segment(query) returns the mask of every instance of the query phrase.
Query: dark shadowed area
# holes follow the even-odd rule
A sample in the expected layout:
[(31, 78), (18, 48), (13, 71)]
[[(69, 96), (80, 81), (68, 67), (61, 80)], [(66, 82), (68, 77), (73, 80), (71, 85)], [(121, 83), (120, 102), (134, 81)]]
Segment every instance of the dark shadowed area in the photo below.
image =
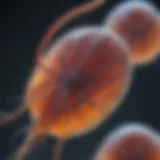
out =
[[(84, 2), (86, 0), (29, 0), (25, 1), (17, 0), (14, 1), (10, 0), (2, 0), (0, 12), (0, 21), (1, 25), (0, 34), (0, 51), (1, 57), (0, 62), (2, 71), (1, 72), (1, 84), (0, 97), (0, 109), (5, 112), (0, 113), (2, 115), (6, 112), (18, 107), (23, 99), (25, 89), (25, 85), (32, 70), (35, 63), (35, 50), (44, 32), (53, 20), (55, 20), (72, 7)], [(139, 122), (148, 124), (160, 132), (160, 82), (160, 58), (151, 64), (144, 67), (135, 68), (131, 87), (125, 99), (117, 111), (113, 114), (109, 120), (104, 122), (98, 129), (91, 133), (79, 138), (76, 138), (66, 143), (62, 155), (62, 160), (89, 160), (105, 135), (112, 129), (122, 124), (130, 122)], [(15, 152), (16, 148), (21, 144), (29, 128), (29, 117), (27, 114), (11, 124), (3, 128), (0, 128), (0, 160), (4, 160), (13, 152)], [(57, 35), (58, 36), (67, 31), (79, 26), (101, 24), (106, 14), (120, 1), (116, 0), (109, 0), (108, 4), (100, 9), (80, 17), (62, 29)], [(50, 160), (50, 158), (56, 139), (48, 136), (45, 143), (36, 149), (36, 150), (28, 160)], [(156, 5), (160, 7), (160, 2), (155, 0), (150, 0)], [(15, 159), (11, 157), (9, 160)]]

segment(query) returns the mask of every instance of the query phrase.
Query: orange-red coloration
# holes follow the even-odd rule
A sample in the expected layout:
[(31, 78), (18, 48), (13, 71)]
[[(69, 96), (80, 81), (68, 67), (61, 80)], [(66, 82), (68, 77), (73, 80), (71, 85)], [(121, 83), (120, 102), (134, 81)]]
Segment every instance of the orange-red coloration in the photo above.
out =
[(105, 0), (94, 0), (93, 2), (82, 5), (72, 9), (71, 11), (64, 15), (54, 24), (50, 26), (42, 40), (36, 52), (36, 62), (37, 62), (35, 70), (29, 81), (29, 83), (26, 88), (26, 97), (22, 110), (21, 108), (7, 116), (3, 118), (0, 124), (1, 126), (11, 122), (21, 115), (26, 111), (26, 107), (27, 105), (33, 119), (32, 125), (28, 136), (21, 148), (16, 155), (16, 160), (24, 160), (43, 136), (43, 135), (50, 134), (59, 137), (59, 142), (53, 158), (55, 160), (60, 160), (60, 153), (62, 146), (64, 140), (73, 136), (81, 135), (94, 128), (101, 122), (110, 115), (111, 111), (114, 110), (118, 103), (120, 101), (128, 87), (128, 83), (130, 79), (130, 69), (129, 52), (122, 39), (121, 39), (110, 31), (102, 31), (101, 28), (94, 28), (90, 27), (86, 29), (80, 29), (70, 33), (58, 41), (49, 52), (47, 50), (53, 37), (66, 23), (83, 14), (93, 10), (101, 6), (105, 3)]
[(95, 160), (159, 160), (160, 158), (160, 137), (151, 129), (142, 125), (135, 124), (131, 124), (120, 128), (111, 133), (103, 143), (103, 144), (96, 155)]
[(110, 15), (106, 17), (105, 24), (106, 27), (110, 27), (123, 38), (125, 39), (131, 50), (132, 59), (133, 63), (138, 64), (146, 64), (152, 61), (158, 54), (158, 52), (160, 48), (160, 24), (159, 13), (153, 5), (147, 2), (143, 1), (128, 1), (130, 2), (125, 2), (121, 4), (111, 11)]
[[(78, 17), (88, 12), (93, 11), (98, 8), (105, 4), (107, 0), (93, 0), (93, 1), (86, 3), (83, 4), (73, 8), (63, 15), (57, 20), (51, 24), (46, 32), (39, 45), (36, 51), (36, 64), (40, 66), (42, 68), (47, 72), (51, 73), (51, 72), (50, 68), (48, 68), (43, 64), (43, 60), (41, 58), (42, 54), (44, 54), (49, 46), (52, 39), (57, 32), (67, 23), (68, 23)], [(25, 111), (27, 111), (27, 107), (25, 104), (21, 104), (23, 105), (21, 106), (12, 112), (4, 116), (0, 121), (0, 127), (4, 126), (12, 122), (22, 116)]]
[(44, 63), (47, 68), (52, 68), (52, 74), (48, 74), (42, 69), (38, 65), (30, 79), (27, 89), (27, 96), (26, 101), (34, 121), (38, 121), (40, 132), (44, 132), (50, 134), (55, 135), (61, 138), (67, 138), (80, 135), (94, 128), (103, 120), (110, 115), (110, 114), (122, 97), (128, 85), (130, 77), (130, 64), (127, 47), (123, 44), (122, 40), (110, 31), (107, 32), (95, 27), (96, 28), (87, 27), (89, 28), (78, 29), (70, 33), (58, 41), (49, 52), (49, 53), (44, 56)]

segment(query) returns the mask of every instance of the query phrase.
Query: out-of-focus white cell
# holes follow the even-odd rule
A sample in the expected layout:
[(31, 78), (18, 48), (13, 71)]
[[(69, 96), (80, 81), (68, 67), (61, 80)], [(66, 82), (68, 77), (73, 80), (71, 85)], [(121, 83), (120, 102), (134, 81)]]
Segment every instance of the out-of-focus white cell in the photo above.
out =
[(119, 127), (113, 131), (106, 137), (105, 138), (100, 146), (93, 159), (96, 160), (159, 160), (160, 158), (160, 139), (159, 135), (156, 131), (149, 127), (141, 124), (128, 124), (123, 126)]
[(147, 64), (152, 61), (157, 57), (159, 51), (160, 41), (160, 29), (159, 31), (160, 25), (159, 12), (157, 8), (150, 2), (144, 1), (135, 0), (135, 1), (131, 0), (133, 1), (125, 2), (121, 2), (117, 7), (113, 8), (109, 15), (108, 14), (104, 22), (104, 27), (109, 27), (111, 28), (122, 37), (123, 37), (126, 42), (129, 46), (131, 50), (131, 54), (132, 60), (134, 64)]

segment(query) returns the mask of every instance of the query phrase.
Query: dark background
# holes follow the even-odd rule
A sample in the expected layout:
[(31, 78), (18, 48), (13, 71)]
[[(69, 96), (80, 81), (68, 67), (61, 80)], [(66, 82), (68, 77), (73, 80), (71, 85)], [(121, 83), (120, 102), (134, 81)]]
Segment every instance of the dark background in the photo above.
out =
[[(35, 59), (35, 54), (34, 54), (36, 47), (44, 32), (52, 21), (55, 20), (73, 6), (85, 2), (85, 0), (29, 0), (25, 1), (19, 0), (1, 0), (0, 11), (0, 52), (1, 56), (0, 61), (2, 66), (1, 70), (0, 108), (5, 111), (10, 111), (18, 106), (23, 96), (26, 81), (34, 65)], [(87, 160), (91, 158), (97, 146), (101, 141), (102, 138), (112, 129), (122, 124), (129, 122), (139, 122), (148, 124), (160, 132), (160, 66), (158, 60), (151, 64), (142, 68), (135, 69), (134, 80), (127, 96), (117, 111), (108, 121), (104, 123), (95, 131), (85, 136), (69, 141), (63, 151), (62, 159), (67, 160)], [(29, 122), (27, 114), (15, 122), (5, 127), (0, 129), (0, 160), (2, 160), (14, 151), (19, 144), (22, 143), (24, 137), (27, 129), (22, 130)], [(113, 6), (119, 2), (118, 0), (110, 0), (108, 4), (96, 11), (85, 15), (66, 26), (62, 31), (70, 30), (77, 26), (92, 24), (100, 24), (108, 12)], [(38, 148), (29, 159), (40, 160), (49, 160), (55, 140), (50, 137), (48, 137), (45, 144)], [(153, 3), (160, 7), (160, 1), (152, 0)]]

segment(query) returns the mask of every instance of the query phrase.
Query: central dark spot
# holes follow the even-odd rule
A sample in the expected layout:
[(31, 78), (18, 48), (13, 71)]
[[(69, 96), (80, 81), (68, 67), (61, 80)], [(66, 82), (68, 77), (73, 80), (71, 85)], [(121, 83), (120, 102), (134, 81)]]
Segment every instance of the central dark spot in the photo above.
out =
[(87, 80), (86, 76), (83, 76), (85, 75), (78, 71), (69, 71), (67, 75), (67, 79), (66, 77), (67, 81), (67, 86), (70, 90), (71, 89), (75, 91), (80, 90), (85, 87), (86, 83), (87, 85)]

